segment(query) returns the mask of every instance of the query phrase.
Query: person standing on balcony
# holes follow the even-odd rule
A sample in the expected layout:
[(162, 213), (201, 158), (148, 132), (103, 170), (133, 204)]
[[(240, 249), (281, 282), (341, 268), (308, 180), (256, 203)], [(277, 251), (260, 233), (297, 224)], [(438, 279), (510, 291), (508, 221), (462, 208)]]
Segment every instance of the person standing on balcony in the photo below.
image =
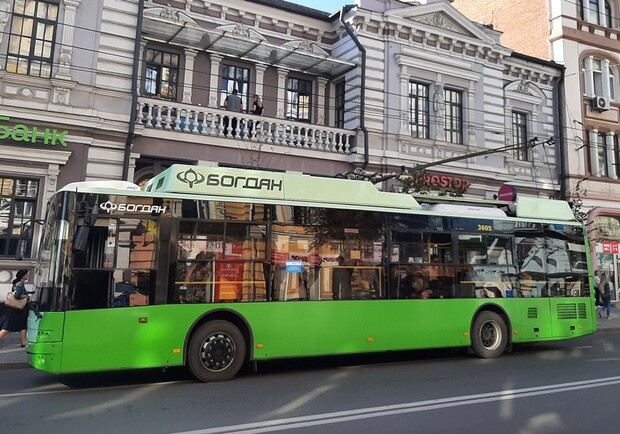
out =
[[(260, 95), (255, 94), (253, 103), (251, 111), (252, 114), (257, 116), (261, 116), (263, 112), (263, 103), (259, 96)], [(258, 126), (258, 122), (253, 120), (250, 124), (250, 133), (253, 133), (254, 129)]]
[[(238, 90), (235, 88), (231, 94), (227, 96), (224, 102), (224, 106), (227, 111), (231, 111), (240, 113), (243, 109), (243, 103), (241, 98), (238, 94)], [(225, 135), (228, 135), (228, 127), (230, 123), (231, 129), (232, 136), (236, 135), (235, 131), (237, 127), (237, 117), (232, 115), (232, 122), (230, 122), (230, 119), (227, 115), (225, 118)]]

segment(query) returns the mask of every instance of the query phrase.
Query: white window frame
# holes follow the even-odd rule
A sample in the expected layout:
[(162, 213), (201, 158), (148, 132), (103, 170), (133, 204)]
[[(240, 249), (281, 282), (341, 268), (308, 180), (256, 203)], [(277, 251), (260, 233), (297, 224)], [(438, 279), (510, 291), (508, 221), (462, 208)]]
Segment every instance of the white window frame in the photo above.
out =
[(583, 70), (585, 85), (585, 95), (592, 98), (597, 97), (604, 97), (615, 101), (615, 87), (616, 89), (615, 74), (613, 68), (612, 68), (608, 59), (601, 59), (593, 56), (590, 56), (584, 59), (584, 66)]

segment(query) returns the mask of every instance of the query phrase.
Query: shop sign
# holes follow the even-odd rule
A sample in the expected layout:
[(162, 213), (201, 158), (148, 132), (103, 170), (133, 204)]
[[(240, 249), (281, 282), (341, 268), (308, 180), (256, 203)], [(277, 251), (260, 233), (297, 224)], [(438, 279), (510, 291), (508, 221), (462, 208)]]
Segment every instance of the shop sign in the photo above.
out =
[(602, 242), (603, 248), (603, 253), (611, 253), (611, 243), (609, 240), (605, 240)]
[(450, 194), (454, 196), (459, 196), (466, 192), (471, 183), (468, 179), (457, 176), (430, 174), (424, 171), (415, 173), (407, 179), (401, 181), (406, 192), (411, 193), (426, 193), (432, 191), (437, 191), (441, 194)]
[(612, 241), (611, 242), (611, 253), (619, 253), (619, 246), (618, 241), (614, 241), (616, 240)]
[[(42, 139), (44, 144), (54, 146), (58, 144), (64, 147), (68, 147), (64, 137), (68, 134), (68, 131), (59, 131), (55, 129), (51, 129), (47, 128), (43, 131), (35, 126), (30, 127), (24, 124), (17, 124), (13, 126), (3, 125), (0, 124), (0, 141), (9, 138), (16, 142), (26, 142), (35, 143)], [(10, 117), (0, 115), (0, 122), (10, 122)]]
[(498, 194), (498, 200), (507, 201), (511, 201), (509, 202), (515, 201), (517, 196), (517, 192), (515, 188), (512, 186), (507, 184), (503, 184), (499, 189)]

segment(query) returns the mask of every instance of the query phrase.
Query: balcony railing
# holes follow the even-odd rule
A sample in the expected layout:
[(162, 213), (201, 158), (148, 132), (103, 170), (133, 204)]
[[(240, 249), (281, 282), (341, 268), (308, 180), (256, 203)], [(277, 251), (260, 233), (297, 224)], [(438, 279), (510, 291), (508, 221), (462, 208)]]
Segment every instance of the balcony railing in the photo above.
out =
[(356, 135), (353, 131), (325, 126), (235, 112), (214, 108), (210, 108), (154, 99), (142, 98), (138, 102), (137, 124), (149, 129), (174, 131), (188, 134), (235, 139), (245, 141), (264, 143), (338, 153), (349, 154), (352, 143), (352, 138)]

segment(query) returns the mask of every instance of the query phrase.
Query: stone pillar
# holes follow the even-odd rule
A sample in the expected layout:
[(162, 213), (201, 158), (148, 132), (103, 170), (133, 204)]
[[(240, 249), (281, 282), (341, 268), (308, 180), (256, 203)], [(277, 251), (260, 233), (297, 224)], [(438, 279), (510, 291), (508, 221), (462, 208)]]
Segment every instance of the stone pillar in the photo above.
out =
[(410, 117), (411, 115), (409, 109), (410, 100), (409, 91), (409, 77), (406, 71), (406, 67), (401, 65), (401, 71), (399, 75), (400, 83), (400, 114), (401, 112), (400, 121), (399, 134), (408, 136), (411, 135), (409, 125), (411, 121)]
[[(264, 88), (263, 90), (264, 82), (264, 75), (266, 70), (266, 66), (258, 64), (254, 65), (256, 80), (255, 89), (255, 93), (264, 101)], [(251, 109), (251, 107), (248, 108)]]
[(189, 49), (185, 49), (185, 70), (184, 74), (183, 97), (183, 103), (192, 104), (193, 75), (194, 77), (194, 64), (196, 56), (198, 52), (195, 50)]
[(593, 69), (593, 56), (589, 56), (589, 57), (585, 59), (585, 69), (584, 74), (585, 90), (586, 96), (591, 97), (595, 96), (594, 95)]
[(278, 79), (277, 90), (278, 88), (277, 100), (277, 104), (276, 117), (280, 118), (284, 118), (285, 114), (286, 98), (286, 81), (289, 71), (285, 69), (279, 68), (277, 70)]
[(325, 125), (325, 114), (328, 107), (326, 103), (325, 94), (326, 85), (328, 84), (328, 80), (324, 78), (320, 77), (317, 80), (317, 125)]
[(210, 74), (209, 93), (209, 107), (215, 108), (219, 107), (218, 100), (219, 87), (220, 69), (220, 65), (223, 58), (222, 56), (214, 54), (210, 54), (211, 66)]
[[(12, 0), (0, 0), (0, 45), (1, 45), (6, 25), (10, 19), (11, 16), (12, 6), (11, 7)], [(0, 65), (1, 69), (4, 65)]]
[(142, 85), (142, 80), (144, 56), (147, 44), (146, 41), (141, 41), (140, 45), (140, 49), (138, 55), (138, 72), (137, 76), (136, 87), (138, 95), (143, 95), (145, 90), (141, 87)]
[(438, 83), (434, 85), (433, 107), (435, 114), (436, 120), (435, 124), (437, 129), (436, 134), (436, 140), (441, 141), (445, 141), (445, 112), (446, 108), (445, 105), (445, 101), (444, 88), (442, 83)]
[(614, 150), (614, 140), (615, 132), (609, 132), (606, 136), (606, 142), (605, 147), (607, 166), (608, 176), (613, 179), (618, 179), (616, 168), (616, 156)]
[(602, 88), (603, 96), (609, 98), (611, 97), (611, 92), (609, 79), (610, 77), (609, 73), (610, 67), (610, 63), (608, 59), (604, 59), (601, 63), (602, 73)]
[[(470, 107), (468, 110), (463, 109), (463, 118), (468, 117), (468, 119), (462, 119), (463, 127), (463, 143), (469, 146), (476, 146), (475, 118), (472, 118), (476, 112), (475, 107), (475, 94), (474, 83), (472, 80), (467, 91), (468, 101), (468, 105), (462, 104), (463, 107)], [(468, 126), (466, 131), (464, 128), (466, 124)]]
[(598, 140), (598, 130), (594, 129), (589, 131), (589, 145), (591, 168), (591, 176), (599, 177), (600, 175), (598, 156), (598, 149), (599, 145)]
[(74, 34), (76, 14), (76, 10), (80, 6), (81, 0), (63, 0), (65, 8), (62, 30), (62, 40), (60, 50), (60, 59), (58, 72), (55, 76), (56, 78), (65, 79), (71, 79), (71, 70), (74, 39)]

